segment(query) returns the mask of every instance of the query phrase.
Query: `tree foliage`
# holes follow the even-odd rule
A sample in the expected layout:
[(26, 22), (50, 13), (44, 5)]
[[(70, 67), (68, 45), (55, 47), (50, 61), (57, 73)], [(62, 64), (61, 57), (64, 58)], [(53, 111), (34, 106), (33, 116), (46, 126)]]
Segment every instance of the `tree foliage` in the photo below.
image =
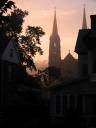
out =
[(10, 8), (15, 7), (15, 3), (13, 1), (9, 0), (0, 0), (0, 24), (2, 24), (6, 21), (7, 17), (6, 14), (8, 10), (8, 9), (12, 9)]
[(26, 30), (25, 35), (21, 36), (19, 40), (19, 46), (20, 50), (19, 48), (20, 51), (21, 63), (26, 67), (30, 68), (31, 70), (34, 69), (36, 70), (36, 67), (34, 63), (33, 57), (35, 57), (36, 53), (39, 53), (41, 56), (43, 53), (43, 52), (40, 46), (41, 42), (40, 44), (40, 36), (41, 38), (44, 34), (43, 29), (40, 27), (36, 27), (28, 26)]
[[(36, 67), (34, 63), (33, 57), (35, 57), (36, 53), (39, 53), (41, 56), (43, 53), (43, 52), (40, 46), (41, 45), (40, 40), (40, 39), (44, 34), (43, 29), (40, 27), (36, 27), (28, 26), (25, 32), (25, 33), (26, 34), (21, 36), (21, 35), (23, 28), (24, 19), (28, 14), (28, 12), (26, 11), (22, 11), (21, 9), (17, 8), (15, 6), (15, 3), (13, 1), (5, 0), (0, 0), (0, 35), (6, 37), (6, 35), (9, 37), (15, 37), (19, 51), (21, 62), (22, 65), (26, 67), (24, 68), (30, 68), (32, 71), (32, 68), (36, 70)], [(10, 15), (6, 15), (6, 14), (9, 8), (11, 11)], [(15, 7), (14, 9), (14, 10), (10, 9), (12, 8), (12, 6)]]
[(9, 17), (10, 22), (7, 26), (7, 31), (11, 33), (12, 36), (16, 36), (17, 35), (18, 36), (22, 31), (23, 24), (25, 16), (29, 15), (28, 14), (28, 12), (26, 11), (22, 11), (21, 9), (17, 8), (15, 10), (11, 12), (11, 14), (10, 19)]
[(6, 34), (12, 37), (14, 37), (12, 36), (18, 37), (22, 31), (23, 27), (24, 19), (26, 15), (27, 17), (28, 13), (27, 11), (22, 11), (21, 9), (17, 8), (15, 8), (14, 11), (13, 10), (9, 16), (7, 16), (8, 21), (4, 23), (3, 28), (1, 28), (0, 33), (2, 34), (3, 31), (3, 35), (7, 35)]
[(59, 78), (60, 74), (60, 69), (53, 66), (51, 67), (46, 68), (44, 72), (47, 74), (48, 74), (49, 77)]

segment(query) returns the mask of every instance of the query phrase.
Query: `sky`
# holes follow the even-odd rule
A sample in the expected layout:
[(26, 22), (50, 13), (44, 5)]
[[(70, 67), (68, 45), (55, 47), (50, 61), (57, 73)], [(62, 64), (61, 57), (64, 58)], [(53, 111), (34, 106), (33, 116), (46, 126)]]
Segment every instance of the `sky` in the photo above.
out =
[(83, 13), (84, 3), (86, 6), (86, 16), (87, 20), (88, 28), (90, 28), (90, 15), (95, 14), (96, 14), (96, 0), (12, 0), (16, 3), (17, 7), (21, 8), (22, 10), (26, 10), (30, 13), (29, 14), (25, 19), (24, 27), (25, 29), (27, 25), (34, 26), (41, 26), (45, 32), (45, 34), (41, 39), (41, 46), (44, 52), (42, 56), (38, 55), (35, 58), (36, 62), (37, 60), (41, 61), (48, 60), (49, 50), (49, 39), (52, 32), (53, 23), (54, 13), (54, 7), (56, 7), (57, 17), (58, 32), (61, 40), (61, 58), (64, 59), (64, 58), (69, 52), (69, 50), (74, 57), (77, 58), (77, 54), (74, 51), (78, 33), (78, 30), (82, 28)]

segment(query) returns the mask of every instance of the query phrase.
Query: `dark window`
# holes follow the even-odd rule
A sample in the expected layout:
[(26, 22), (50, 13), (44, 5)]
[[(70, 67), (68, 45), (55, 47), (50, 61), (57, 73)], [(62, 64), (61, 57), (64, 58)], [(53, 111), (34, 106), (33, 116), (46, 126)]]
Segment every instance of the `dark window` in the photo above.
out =
[(67, 96), (63, 96), (63, 113), (64, 115), (67, 110)]
[(77, 99), (77, 110), (80, 114), (82, 112), (83, 106), (82, 100), (82, 96), (78, 96)]
[(10, 52), (10, 57), (13, 57), (13, 49), (11, 47)]
[(72, 109), (72, 111), (75, 107), (75, 97), (74, 96), (70, 96), (70, 109)]
[(8, 81), (11, 81), (12, 79), (12, 69), (11, 65), (8, 65)]
[(83, 64), (82, 69), (82, 74), (85, 75), (83, 76), (88, 75), (88, 65), (87, 64)]
[(92, 56), (93, 64), (93, 73), (96, 73), (96, 55), (95, 57), (96, 53), (95, 48), (92, 52)]
[(93, 63), (93, 73), (96, 73), (96, 59)]
[(56, 113), (59, 114), (60, 114), (60, 108), (61, 110), (60, 105), (60, 96), (58, 94), (56, 97)]

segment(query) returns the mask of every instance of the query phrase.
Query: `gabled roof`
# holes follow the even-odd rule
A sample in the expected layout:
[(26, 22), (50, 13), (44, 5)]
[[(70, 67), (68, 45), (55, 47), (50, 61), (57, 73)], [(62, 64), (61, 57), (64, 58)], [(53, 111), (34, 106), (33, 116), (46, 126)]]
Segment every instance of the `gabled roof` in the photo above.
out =
[(79, 31), (76, 44), (75, 48), (75, 52), (79, 54), (87, 54), (88, 52), (88, 50), (85, 44), (84, 39), (87, 35), (89, 33), (90, 29), (81, 29), (83, 30), (79, 30)]
[(66, 57), (62, 60), (62, 62), (75, 61), (76, 61), (78, 60), (74, 58), (70, 52), (69, 52)]
[(5, 49), (9, 42), (11, 38), (10, 37), (0, 36), (0, 57), (1, 57)]
[(1, 58), (2, 60), (14, 63), (19, 64), (20, 62), (19, 54), (16, 46), (16, 42), (15, 42), (14, 38), (12, 38), (7, 45), (5, 49), (2, 54)]

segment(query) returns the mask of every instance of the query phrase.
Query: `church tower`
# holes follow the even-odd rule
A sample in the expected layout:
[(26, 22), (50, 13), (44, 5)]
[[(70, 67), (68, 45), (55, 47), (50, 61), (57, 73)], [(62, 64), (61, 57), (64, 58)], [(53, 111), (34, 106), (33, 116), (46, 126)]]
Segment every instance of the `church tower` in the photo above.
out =
[(61, 58), (60, 42), (60, 38), (58, 34), (57, 22), (56, 15), (56, 10), (55, 8), (54, 15), (54, 19), (53, 26), (52, 35), (50, 37), (49, 51), (49, 67), (52, 67), (53, 66), (57, 68), (60, 68)]

